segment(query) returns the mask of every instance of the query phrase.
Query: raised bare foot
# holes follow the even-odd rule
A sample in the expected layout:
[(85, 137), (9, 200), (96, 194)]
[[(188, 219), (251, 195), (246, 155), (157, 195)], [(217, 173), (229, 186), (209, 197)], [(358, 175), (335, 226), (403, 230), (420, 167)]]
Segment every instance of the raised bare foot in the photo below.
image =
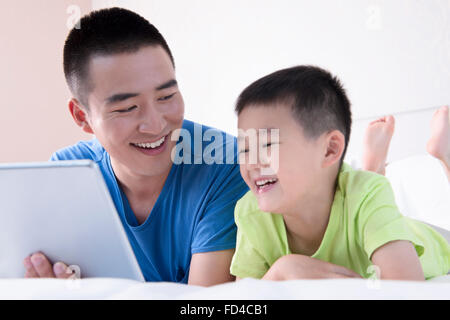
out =
[(433, 115), (431, 122), (431, 136), (427, 144), (426, 148), (428, 153), (433, 156), (440, 160), (443, 164), (449, 175), (450, 171), (450, 126), (449, 107), (445, 106), (438, 109)]
[(366, 129), (363, 144), (362, 167), (363, 170), (371, 171), (385, 175), (385, 169), (387, 156), (391, 139), (393, 135), (395, 126), (395, 120), (393, 116), (385, 116), (370, 123)]

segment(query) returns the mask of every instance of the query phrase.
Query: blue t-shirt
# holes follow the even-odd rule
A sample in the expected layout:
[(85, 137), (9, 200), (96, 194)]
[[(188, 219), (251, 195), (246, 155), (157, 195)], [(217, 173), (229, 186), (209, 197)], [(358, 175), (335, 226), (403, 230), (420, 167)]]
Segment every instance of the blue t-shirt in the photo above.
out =
[[(143, 224), (139, 225), (125, 194), (119, 186), (112, 169), (109, 155), (96, 138), (89, 141), (82, 141), (72, 146), (59, 150), (52, 155), (51, 160), (55, 161), (62, 160), (89, 159), (97, 163), (100, 168), (146, 281), (166, 281), (187, 283), (192, 254), (236, 248), (236, 227), (234, 221), (234, 209), (236, 203), (249, 189), (241, 178), (237, 161), (237, 144), (235, 138), (221, 131), (184, 120), (183, 126), (190, 134), (191, 140), (181, 135), (177, 147), (183, 146), (179, 150), (179, 161), (175, 160), (161, 192), (148, 218)], [(223, 148), (217, 148), (218, 143)]]

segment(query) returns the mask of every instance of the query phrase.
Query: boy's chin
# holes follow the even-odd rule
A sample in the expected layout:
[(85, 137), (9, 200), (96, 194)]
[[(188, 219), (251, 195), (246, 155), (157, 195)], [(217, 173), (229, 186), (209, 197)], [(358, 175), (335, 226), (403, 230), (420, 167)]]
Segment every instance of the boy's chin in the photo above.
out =
[(272, 201), (268, 198), (257, 196), (258, 202), (258, 207), (261, 211), (273, 213), (279, 213), (278, 206), (274, 203), (273, 199)]

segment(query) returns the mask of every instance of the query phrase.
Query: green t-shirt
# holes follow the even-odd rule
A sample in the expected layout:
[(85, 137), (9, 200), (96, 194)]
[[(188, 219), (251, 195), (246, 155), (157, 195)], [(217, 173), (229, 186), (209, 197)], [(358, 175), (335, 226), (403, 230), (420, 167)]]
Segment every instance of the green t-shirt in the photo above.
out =
[[(450, 268), (450, 246), (442, 236), (427, 225), (401, 215), (395, 203), (394, 195), (389, 182), (384, 176), (370, 172), (354, 170), (348, 165), (344, 163), (339, 173), (336, 191), (327, 228), (319, 248), (311, 257), (351, 269), (366, 278), (371, 277), (373, 269), (370, 259), (373, 252), (382, 245), (395, 240), (407, 240), (413, 243), (420, 260), (426, 279), (447, 274)], [(249, 277), (262, 278), (276, 260), (290, 253), (284, 221), (282, 215), (269, 213), (259, 210), (256, 197), (250, 191), (236, 203), (235, 218), (238, 229), (236, 250), (231, 265), (231, 273), (241, 278)]]

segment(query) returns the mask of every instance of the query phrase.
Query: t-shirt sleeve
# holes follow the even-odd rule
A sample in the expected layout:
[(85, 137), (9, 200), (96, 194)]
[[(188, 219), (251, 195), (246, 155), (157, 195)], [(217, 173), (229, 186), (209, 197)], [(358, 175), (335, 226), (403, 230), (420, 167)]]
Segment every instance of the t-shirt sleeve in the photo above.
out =
[(194, 237), (191, 248), (191, 254), (205, 252), (216, 251), (230, 249), (234, 249), (236, 244), (236, 226), (234, 220), (234, 211), (236, 203), (249, 189), (243, 180), (240, 174), (238, 165), (225, 165), (228, 169), (231, 166), (231, 170), (223, 170), (219, 179), (215, 181), (217, 188), (212, 196), (197, 224), (194, 231)]
[(401, 240), (410, 241), (414, 246), (419, 257), (423, 254), (424, 250), (423, 244), (410, 228), (405, 219), (399, 211), (395, 202), (393, 191), (388, 180), (383, 177), (379, 177), (367, 193), (361, 205), (359, 212), (357, 221), (361, 244), (370, 260), (374, 251), (385, 244), (392, 241)]

